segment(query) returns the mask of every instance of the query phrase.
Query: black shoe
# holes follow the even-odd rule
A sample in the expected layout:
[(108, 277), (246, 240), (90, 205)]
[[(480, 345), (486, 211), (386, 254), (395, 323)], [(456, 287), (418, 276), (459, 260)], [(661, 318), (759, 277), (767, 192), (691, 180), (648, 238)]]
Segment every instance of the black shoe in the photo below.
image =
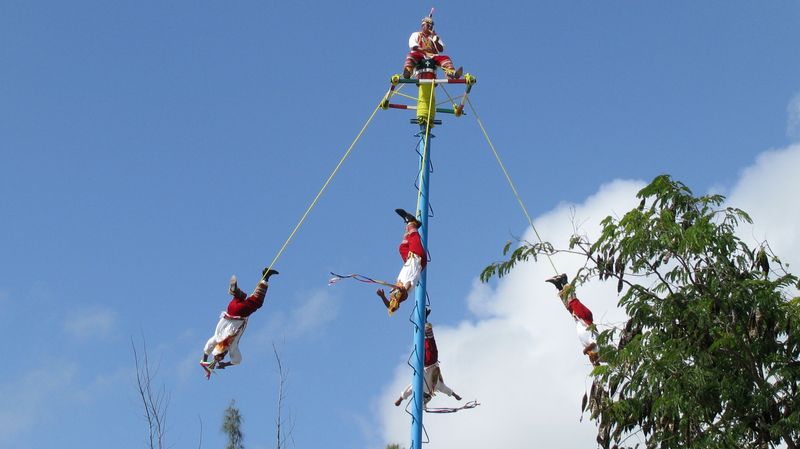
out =
[(550, 278), (545, 281), (551, 283), (556, 287), (558, 291), (561, 291), (568, 282), (568, 278), (567, 278), (566, 274), (560, 274)]
[(262, 271), (263, 280), (268, 281), (268, 280), (270, 276), (280, 274), (277, 270), (265, 268)]
[(407, 224), (412, 222), (416, 223), (418, 227), (421, 226), (421, 222), (413, 215), (409, 213), (403, 209), (395, 209), (395, 211), (398, 215), (402, 217)]

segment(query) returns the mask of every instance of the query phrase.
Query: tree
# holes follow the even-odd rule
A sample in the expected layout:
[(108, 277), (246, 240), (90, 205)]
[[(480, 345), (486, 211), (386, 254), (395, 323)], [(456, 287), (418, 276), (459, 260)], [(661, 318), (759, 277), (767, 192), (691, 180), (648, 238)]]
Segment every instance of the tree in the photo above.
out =
[(284, 368), (275, 344), (273, 342), (273, 350), (276, 360), (279, 377), (275, 424), (276, 426), (276, 449), (287, 449), (287, 440), (293, 441), (292, 435), (294, 427), (294, 422), (291, 418), (285, 418), (283, 415), (286, 385), (288, 377), (288, 371)]
[(131, 342), (136, 371), (137, 391), (141, 399), (144, 411), (144, 416), (148, 426), (148, 444), (150, 449), (163, 449), (166, 429), (166, 421), (169, 397), (163, 385), (159, 388), (154, 388), (153, 384), (158, 369), (151, 366), (145, 341), (142, 337), (142, 355), (141, 360), (133, 338)]
[(243, 438), (243, 433), (241, 429), (242, 417), (238, 409), (235, 405), (235, 400), (231, 400), (230, 405), (225, 409), (221, 431), (228, 435), (228, 444), (226, 445), (226, 449), (244, 449)]
[(644, 441), (647, 448), (770, 448), (783, 443), (790, 449), (800, 446), (800, 403), (797, 398), (800, 375), (800, 298), (789, 298), (792, 287), (800, 288), (797, 277), (791, 274), (765, 241), (752, 249), (735, 235), (740, 222), (752, 222), (743, 210), (722, 206), (725, 197), (714, 195), (697, 197), (683, 184), (665, 175), (656, 178), (636, 195), (642, 202), (620, 219), (608, 216), (601, 223), (602, 233), (594, 243), (584, 236), (572, 236), (567, 250), (557, 250), (548, 243), (524, 243), (514, 250), (508, 260), (489, 265), (480, 276), (483, 281), (509, 273), (517, 263), (564, 251), (582, 255), (587, 262), (574, 279), (577, 285), (592, 279), (616, 282), (620, 305), (630, 318), (623, 329), (606, 330), (599, 335), (600, 354), (603, 365), (593, 369), (594, 384), (582, 403), (598, 426), (597, 441), (603, 448), (625, 444), (632, 437)]

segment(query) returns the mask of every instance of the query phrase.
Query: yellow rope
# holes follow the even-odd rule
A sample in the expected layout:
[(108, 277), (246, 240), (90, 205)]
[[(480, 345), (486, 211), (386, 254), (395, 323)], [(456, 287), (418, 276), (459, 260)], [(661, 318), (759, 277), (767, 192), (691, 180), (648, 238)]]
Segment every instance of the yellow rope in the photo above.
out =
[[(430, 99), (429, 97), (426, 125), (426, 132), (424, 138), (424, 145), (422, 162), (420, 168), (419, 174), (420, 184), (418, 188), (418, 194), (416, 210), (416, 215), (421, 218), (420, 206), (422, 189), (423, 189), (424, 172), (427, 168), (428, 142), (431, 127), (433, 120), (432, 114), (435, 114), (435, 105), (433, 105), (433, 101), (436, 85), (433, 85), (431, 89)], [(431, 106), (433, 106), (433, 111), (431, 111)], [(427, 214), (427, 210), (423, 212)]]
[(394, 90), (390, 89), (389, 92), (389, 99), (394, 96), (397, 95), (416, 101), (416, 97), (414, 97), (408, 94), (401, 93), (401, 90), (407, 85), (405, 84), (399, 84)]
[(449, 98), (440, 102), (435, 105), (438, 107), (443, 105), (447, 105), (451, 106), (454, 104), (456, 104), (455, 100), (464, 96), (456, 96), (455, 99), (451, 98)]
[[(467, 101), (491, 149), (503, 172), (518, 202), (522, 209), (524, 214), (540, 243), (543, 243), (543, 241), (534, 225), (530, 216), (506, 168), (487, 133), (485, 128), (470, 99), (467, 96)], [(558, 275), (558, 270), (549, 255), (545, 254), (548, 260), (555, 271)]]
[(455, 104), (457, 98), (462, 98), (467, 95), (465, 94), (457, 96), (454, 98), (451, 96), (447, 90), (444, 85), (441, 85), (442, 90), (444, 91), (448, 98), (448, 100), (446, 100), (438, 104), (444, 104), (449, 102), (449, 104)]
[(393, 96), (398, 95), (412, 99), (416, 99), (409, 95), (401, 93), (400, 91), (404, 86), (404, 84), (400, 84), (394, 89), (389, 89), (384, 96), (381, 102), (382, 103), (390, 101)]
[[(375, 115), (380, 108), (380, 102), (363, 126), (358, 134), (347, 150), (341, 158), (335, 168), (329, 176), (313, 200), (276, 255), (270, 264), (268, 270), (272, 268), (307, 217), (310, 212), (315, 206), (317, 202), (329, 184), (351, 152), (357, 142), (361, 137)], [(386, 97), (386, 93), (382, 98), (381, 104)], [(263, 281), (265, 276), (261, 276)]]
[(416, 101), (417, 99), (418, 98), (407, 94), (406, 94), (398, 92), (394, 92), (392, 96), (397, 95)]

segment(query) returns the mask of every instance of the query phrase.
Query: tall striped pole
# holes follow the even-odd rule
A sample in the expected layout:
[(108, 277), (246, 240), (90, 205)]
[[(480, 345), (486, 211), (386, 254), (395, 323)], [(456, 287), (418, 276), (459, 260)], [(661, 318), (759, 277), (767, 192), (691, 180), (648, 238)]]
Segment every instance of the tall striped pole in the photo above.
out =
[[(413, 360), (414, 374), (412, 385), (412, 418), (411, 449), (421, 449), (422, 445), (424, 392), (424, 331), (426, 319), (425, 313), (426, 303), (426, 290), (427, 268), (422, 271), (418, 286), (415, 289), (415, 307), (413, 316), (414, 324), (414, 356)], [(428, 242), (429, 178), (431, 165), (430, 160), (431, 149), (430, 140), (431, 136), (421, 125), (422, 129), (418, 146), (418, 151), (420, 155), (420, 193), (417, 208), (420, 213), (419, 219), (421, 223), (419, 231), (421, 240), (424, 248), (428, 249)]]

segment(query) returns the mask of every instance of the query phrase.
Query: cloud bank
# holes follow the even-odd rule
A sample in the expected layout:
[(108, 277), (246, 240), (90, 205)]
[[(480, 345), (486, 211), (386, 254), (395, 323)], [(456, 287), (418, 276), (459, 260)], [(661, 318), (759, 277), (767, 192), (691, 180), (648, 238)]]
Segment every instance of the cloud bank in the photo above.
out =
[(772, 248), (785, 260), (790, 260), (800, 247), (800, 238), (797, 231), (800, 220), (800, 208), (794, 196), (800, 186), (797, 171), (800, 167), (800, 144), (795, 144), (785, 149), (768, 151), (759, 155), (754, 164), (743, 171), (737, 184), (728, 195), (728, 204), (744, 210), (749, 213), (754, 222), (753, 226), (743, 226), (741, 238), (749, 244), (757, 241), (768, 240)]

